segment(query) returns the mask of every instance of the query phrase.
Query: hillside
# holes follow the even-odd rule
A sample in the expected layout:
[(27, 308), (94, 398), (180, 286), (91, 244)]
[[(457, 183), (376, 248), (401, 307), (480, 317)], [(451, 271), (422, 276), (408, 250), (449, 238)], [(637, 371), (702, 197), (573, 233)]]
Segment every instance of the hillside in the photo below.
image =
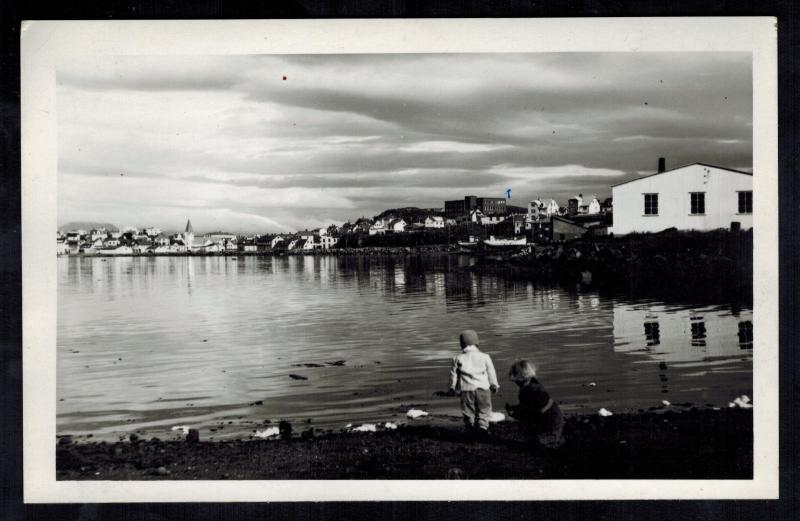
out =
[(81, 221), (76, 221), (67, 223), (59, 227), (57, 231), (64, 232), (75, 230), (88, 230), (104, 228), (110, 231), (115, 232), (120, 231), (115, 225), (108, 223)]
[(403, 207), (405, 208), (389, 209), (374, 217), (377, 219), (384, 219), (389, 216), (396, 218), (401, 218), (407, 222), (405, 223), (422, 222), (429, 216), (438, 214), (430, 209), (423, 209), (416, 207)]

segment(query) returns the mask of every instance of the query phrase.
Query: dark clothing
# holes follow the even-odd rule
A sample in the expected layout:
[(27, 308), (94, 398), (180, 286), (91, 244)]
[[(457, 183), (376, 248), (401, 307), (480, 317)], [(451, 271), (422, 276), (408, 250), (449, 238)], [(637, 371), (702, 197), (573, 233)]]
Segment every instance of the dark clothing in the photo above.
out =
[(464, 421), (468, 429), (476, 428), (488, 430), (489, 424), (489, 419), (492, 413), (491, 395), (490, 390), (480, 389), (469, 391), (461, 391), (461, 404)]
[(564, 424), (563, 415), (557, 403), (553, 401), (545, 388), (533, 377), (528, 383), (520, 388), (519, 395), (519, 404), (511, 407), (510, 412), (513, 417), (521, 422), (537, 439), (539, 443), (547, 447), (559, 447), (563, 442), (562, 433)]

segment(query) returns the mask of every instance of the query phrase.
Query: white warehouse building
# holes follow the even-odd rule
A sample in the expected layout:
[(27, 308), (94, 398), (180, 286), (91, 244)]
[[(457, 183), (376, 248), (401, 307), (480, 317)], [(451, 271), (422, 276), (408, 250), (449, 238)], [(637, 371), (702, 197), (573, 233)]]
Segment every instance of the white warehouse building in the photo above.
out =
[(696, 163), (669, 170), (664, 169), (664, 161), (662, 157), (659, 161), (659, 171), (654, 174), (612, 186), (613, 209), (613, 227), (608, 230), (618, 236), (632, 233), (659, 232), (673, 227), (679, 230), (695, 230), (704, 231), (738, 226), (742, 229), (752, 229), (753, 197), (752, 193), (753, 179), (751, 173), (700, 163)]

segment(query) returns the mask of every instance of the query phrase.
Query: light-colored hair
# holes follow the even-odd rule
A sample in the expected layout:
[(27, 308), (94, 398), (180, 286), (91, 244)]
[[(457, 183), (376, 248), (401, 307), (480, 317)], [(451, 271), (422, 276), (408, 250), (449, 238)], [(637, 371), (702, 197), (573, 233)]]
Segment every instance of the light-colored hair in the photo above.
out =
[(536, 377), (536, 366), (526, 360), (518, 360), (511, 365), (509, 372), (509, 376), (512, 380), (516, 381), (529, 380)]

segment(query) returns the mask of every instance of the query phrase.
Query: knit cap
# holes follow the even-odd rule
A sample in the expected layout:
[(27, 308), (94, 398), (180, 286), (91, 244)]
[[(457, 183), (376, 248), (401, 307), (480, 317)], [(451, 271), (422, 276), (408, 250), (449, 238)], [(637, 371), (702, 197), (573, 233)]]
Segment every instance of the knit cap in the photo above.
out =
[(463, 348), (469, 345), (473, 345), (478, 346), (479, 342), (478, 334), (473, 330), (463, 330), (460, 335), (460, 343), (462, 348)]

